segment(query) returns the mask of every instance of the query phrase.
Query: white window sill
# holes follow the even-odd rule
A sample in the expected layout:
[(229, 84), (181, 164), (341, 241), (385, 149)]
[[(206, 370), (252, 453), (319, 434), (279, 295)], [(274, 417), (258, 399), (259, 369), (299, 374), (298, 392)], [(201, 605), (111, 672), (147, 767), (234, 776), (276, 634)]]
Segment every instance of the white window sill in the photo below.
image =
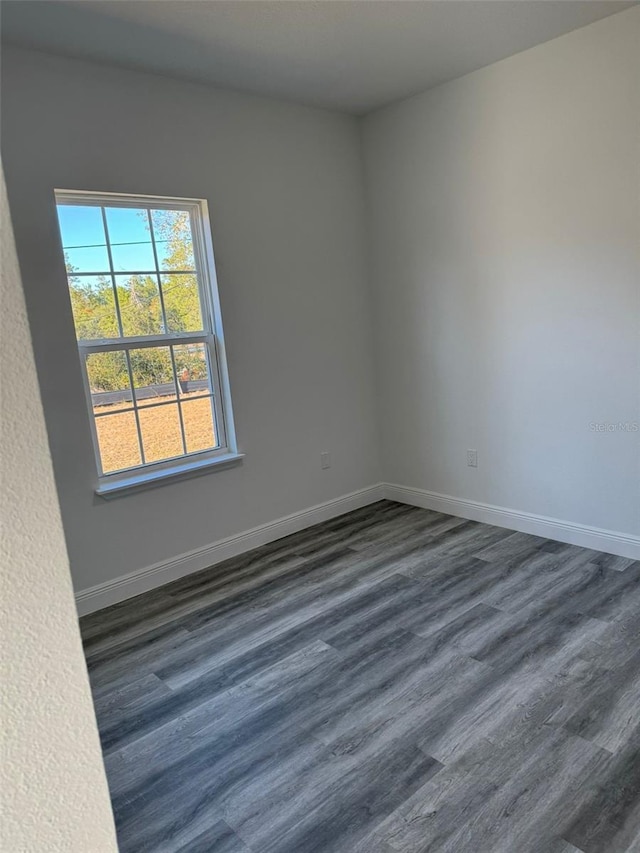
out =
[(129, 493), (159, 486), (168, 482), (208, 473), (213, 469), (219, 469), (232, 467), (241, 463), (244, 457), (243, 453), (231, 452), (227, 454), (193, 461), (178, 462), (170, 467), (153, 471), (143, 470), (112, 480), (103, 480), (95, 490), (96, 494), (105, 499), (111, 499)]

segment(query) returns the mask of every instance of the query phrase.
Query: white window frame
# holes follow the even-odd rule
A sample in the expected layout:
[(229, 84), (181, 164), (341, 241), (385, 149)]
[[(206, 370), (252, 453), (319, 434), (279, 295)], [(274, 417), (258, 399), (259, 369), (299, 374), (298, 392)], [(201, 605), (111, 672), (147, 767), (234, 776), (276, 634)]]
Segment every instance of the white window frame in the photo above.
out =
[[(203, 328), (202, 332), (173, 332), (140, 337), (124, 337), (117, 298), (115, 302), (119, 328), (122, 334), (120, 338), (77, 340), (98, 476), (97, 494), (107, 497), (157, 484), (169, 478), (174, 479), (205, 472), (213, 467), (226, 467), (238, 463), (244, 457), (237, 449), (221, 314), (207, 202), (203, 199), (196, 199), (55, 189), (56, 205), (147, 208), (187, 211), (190, 217), (196, 276), (199, 288)], [(92, 353), (197, 343), (206, 345), (209, 361), (216, 435), (220, 446), (213, 449), (183, 454), (160, 462), (145, 463), (143, 441), (137, 411), (133, 378), (129, 369), (133, 408), (142, 460), (141, 465), (110, 473), (103, 472), (92, 398), (86, 364), (87, 356)], [(111, 281), (115, 296), (115, 275), (122, 274), (113, 269), (108, 231), (104, 222), (106, 246), (111, 269), (90, 274), (103, 275)], [(158, 275), (159, 266), (153, 231), (150, 240), (153, 248), (156, 270), (131, 271), (130, 275), (141, 274)], [(186, 451), (186, 445), (182, 415), (179, 408), (183, 445)], [(178, 386), (175, 364), (172, 359), (176, 391)]]

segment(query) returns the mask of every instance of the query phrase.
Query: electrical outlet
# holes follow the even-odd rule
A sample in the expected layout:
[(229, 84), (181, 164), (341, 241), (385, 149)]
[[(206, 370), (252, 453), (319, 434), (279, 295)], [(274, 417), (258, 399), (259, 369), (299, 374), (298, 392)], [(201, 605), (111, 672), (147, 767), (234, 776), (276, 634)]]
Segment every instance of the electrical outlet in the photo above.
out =
[(467, 465), (470, 467), (478, 467), (477, 450), (473, 449), (467, 449)]
[(331, 466), (331, 457), (329, 452), (325, 451), (320, 453), (321, 469), (329, 469)]

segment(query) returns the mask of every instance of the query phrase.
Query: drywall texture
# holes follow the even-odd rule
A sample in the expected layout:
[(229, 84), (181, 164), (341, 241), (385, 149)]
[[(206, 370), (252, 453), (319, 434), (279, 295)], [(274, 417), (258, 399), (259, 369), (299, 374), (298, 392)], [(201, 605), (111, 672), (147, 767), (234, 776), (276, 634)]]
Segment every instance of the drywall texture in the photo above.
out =
[(104, 853), (117, 850), (109, 798), (77, 620), (37, 381), (23, 296), (2, 177), (0, 192), (0, 217), (2, 229), (1, 265), (0, 358), (3, 365), (20, 365), (20, 383), (11, 382), (5, 369), (1, 389), (2, 479), (0, 563), (1, 579), (0, 613), (2, 657), (0, 788), (3, 814), (0, 823), (0, 848), (5, 851), (42, 851), (48, 853)]
[[(373, 388), (371, 322), (365, 270), (363, 192), (358, 125), (354, 118), (122, 70), (10, 48), (3, 55), (3, 152), (7, 183), (62, 514), (75, 586), (79, 591), (379, 481)], [(206, 198), (209, 203), (239, 447), (246, 455), (244, 465), (109, 501), (94, 496), (96, 473), (52, 196), (54, 187)], [(319, 454), (327, 449), (332, 454), (332, 468), (322, 471)]]
[[(640, 533), (640, 432), (632, 430), (640, 421), (640, 192), (640, 8), (633, 8), (369, 116), (363, 126), (369, 204), (384, 479), (395, 483), (625, 533)], [(466, 449), (478, 449), (478, 469), (467, 467)]]

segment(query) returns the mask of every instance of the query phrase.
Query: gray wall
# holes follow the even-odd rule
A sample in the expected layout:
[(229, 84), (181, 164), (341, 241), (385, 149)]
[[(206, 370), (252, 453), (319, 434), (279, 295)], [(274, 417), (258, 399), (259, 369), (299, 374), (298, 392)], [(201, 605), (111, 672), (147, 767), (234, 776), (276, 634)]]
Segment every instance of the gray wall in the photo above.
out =
[(81, 643), (32, 350), (23, 295), (5, 194), (4, 177), (0, 172), (1, 269), (0, 356), (3, 365), (14, 365), (16, 352), (20, 353), (20, 384), (7, 381), (6, 370), (1, 385), (2, 456), (0, 462), (2, 535), (0, 542), (0, 646), (2, 653), (0, 776), (3, 816), (0, 826), (0, 849), (7, 851), (46, 851), (50, 853), (115, 853), (117, 845), (96, 723)]
[[(589, 425), (640, 421), (638, 316), (640, 311), (639, 50), (640, 10), (636, 7), (374, 114), (360, 126), (350, 117), (13, 48), (4, 54), (3, 141), (6, 173), (75, 588), (85, 589), (381, 480), (631, 535), (640, 531), (640, 433), (595, 431)], [(247, 456), (243, 466), (106, 502), (94, 496), (95, 471), (53, 203), (53, 187), (209, 198), (239, 442)], [(466, 448), (478, 449), (479, 469), (466, 467)], [(333, 468), (320, 470), (319, 451), (332, 451)]]
[[(6, 175), (65, 530), (76, 589), (83, 589), (379, 481), (374, 415), (371, 322), (365, 274), (363, 195), (358, 126), (354, 118), (126, 71), (9, 48), (3, 55), (3, 147)], [(66, 284), (58, 243), (53, 187), (207, 198), (209, 202), (239, 446), (246, 455), (244, 465), (106, 502), (94, 496), (95, 469)], [(331, 451), (333, 468), (321, 471), (319, 454)], [(14, 376), (16, 363), (4, 368)]]
[[(624, 533), (640, 533), (640, 432), (594, 432), (590, 424), (640, 423), (640, 8), (636, 7), (371, 115), (363, 124), (370, 220), (384, 479), (390, 482)], [(478, 449), (479, 468), (466, 466), (466, 449)]]

